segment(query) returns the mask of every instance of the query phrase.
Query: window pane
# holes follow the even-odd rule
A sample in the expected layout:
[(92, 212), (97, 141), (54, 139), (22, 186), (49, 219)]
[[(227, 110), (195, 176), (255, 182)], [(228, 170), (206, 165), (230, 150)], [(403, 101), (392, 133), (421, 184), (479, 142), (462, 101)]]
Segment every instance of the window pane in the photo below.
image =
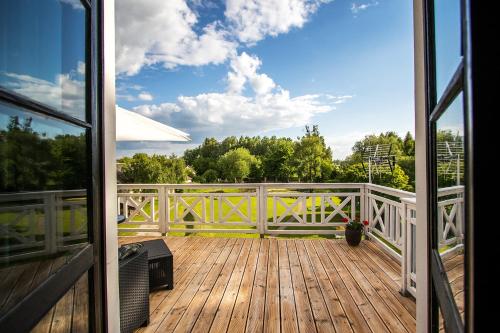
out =
[(44, 333), (59, 332), (63, 333), (67, 332), (80, 333), (88, 332), (89, 312), (88, 313), (89, 306), (88, 273), (85, 273), (77, 282), (59, 301), (56, 305), (52, 307), (49, 311), (35, 327), (31, 332), (34, 333)]
[(438, 183), (437, 226), (438, 249), (446, 272), (447, 278), (453, 293), (453, 298), (462, 316), (464, 312), (464, 294), (463, 290), (464, 282), (464, 217), (464, 175), (464, 125), (463, 94), (461, 93), (454, 101), (436, 123), (437, 136), (436, 140), (437, 160), (436, 170)]
[(0, 87), (7, 89), (35, 100), (57, 110), (82, 120), (86, 120), (85, 103), (85, 69), (86, 65), (85, 40), (85, 9), (78, 0), (8, 0), (0, 2), (0, 68)]
[(436, 78), (437, 98), (439, 99), (459, 65), (461, 57), (461, 27), (460, 4), (460, 0), (434, 0), (435, 30), (436, 66)]
[(86, 130), (72, 125), (26, 112), (21, 109), (0, 103), (0, 301), (0, 316), (40, 283), (55, 270), (55, 264), (63, 264), (88, 243), (87, 192), (87, 147)]

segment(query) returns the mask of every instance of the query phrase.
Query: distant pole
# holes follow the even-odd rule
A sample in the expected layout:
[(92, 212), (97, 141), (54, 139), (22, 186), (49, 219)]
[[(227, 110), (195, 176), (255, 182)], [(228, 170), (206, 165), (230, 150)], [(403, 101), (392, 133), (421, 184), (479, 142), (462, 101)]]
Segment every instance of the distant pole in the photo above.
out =
[(457, 164), (456, 169), (456, 178), (457, 186), (461, 185), (460, 184), (460, 156), (461, 155), (457, 154), (457, 158), (456, 163)]
[(370, 185), (372, 183), (372, 179), (371, 166), (371, 157), (369, 157), (368, 160), (369, 164), (368, 162), (369, 166), (369, 181)]

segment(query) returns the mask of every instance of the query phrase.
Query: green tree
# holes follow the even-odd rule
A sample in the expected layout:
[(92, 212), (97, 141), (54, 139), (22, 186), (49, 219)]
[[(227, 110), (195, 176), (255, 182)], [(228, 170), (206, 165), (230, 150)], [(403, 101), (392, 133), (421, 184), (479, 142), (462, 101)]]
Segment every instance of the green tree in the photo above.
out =
[(295, 167), (293, 162), (294, 148), (294, 144), (292, 140), (288, 138), (282, 138), (280, 139), (276, 139), (271, 141), (268, 147), (267, 153), (264, 155), (262, 165), (263, 173), (267, 179), (270, 179), (274, 181), (289, 181), (295, 172)]
[(181, 183), (185, 181), (187, 177), (187, 169), (184, 160), (173, 155), (169, 157), (162, 155), (154, 155), (150, 156), (143, 153), (139, 153), (130, 158), (123, 158), (118, 161), (122, 163), (121, 170), (118, 174), (118, 181), (122, 183)]
[(330, 148), (326, 146), (323, 136), (320, 135), (317, 125), (313, 125), (312, 131), (307, 125), (305, 135), (299, 139), (295, 146), (294, 157), (295, 164), (299, 180), (310, 182), (319, 181), (325, 181), (329, 179), (333, 169), (332, 152)]
[(408, 183), (409, 187), (408, 190), (413, 191), (415, 190), (415, 157), (413, 156), (401, 156), (397, 162), (397, 166), (398, 164), (407, 176), (408, 175), (409, 179)]
[(218, 171), (217, 171), (213, 169), (209, 169), (205, 171), (205, 173), (201, 176), (203, 177), (203, 181), (202, 182), (210, 183), (214, 183), (218, 181), (219, 177)]
[(235, 182), (242, 181), (249, 176), (253, 165), (258, 163), (256, 158), (250, 153), (248, 149), (244, 148), (236, 148), (238, 149), (231, 150), (224, 154), (219, 160), (219, 167), (221, 171), (223, 177), (226, 181)]
[(407, 132), (403, 141), (403, 153), (407, 156), (414, 156), (415, 154), (415, 141), (413, 137), (410, 132)]

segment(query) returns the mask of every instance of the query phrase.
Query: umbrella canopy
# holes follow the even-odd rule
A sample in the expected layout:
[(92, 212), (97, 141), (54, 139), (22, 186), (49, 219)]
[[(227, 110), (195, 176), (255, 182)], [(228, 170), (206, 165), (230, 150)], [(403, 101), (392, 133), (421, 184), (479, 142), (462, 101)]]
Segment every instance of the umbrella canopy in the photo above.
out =
[(181, 131), (169, 126), (125, 109), (116, 105), (116, 141), (178, 141), (183, 142), (190, 141), (189, 134)]

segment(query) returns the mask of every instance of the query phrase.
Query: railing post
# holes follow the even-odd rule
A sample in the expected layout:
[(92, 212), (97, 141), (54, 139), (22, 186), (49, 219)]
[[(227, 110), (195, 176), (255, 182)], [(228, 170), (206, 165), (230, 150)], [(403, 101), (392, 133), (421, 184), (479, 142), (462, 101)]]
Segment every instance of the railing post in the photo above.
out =
[[(167, 204), (168, 199), (166, 194), (166, 190), (164, 186), (161, 186), (158, 190), (158, 212), (159, 220), (158, 220), (160, 232), (163, 236), (165, 236), (168, 230), (167, 213), (168, 215)], [(154, 201), (154, 196), (153, 198), (153, 203)], [(154, 216), (153, 214), (153, 218), (154, 220)]]
[(57, 211), (55, 193), (50, 193), (45, 196), (44, 202), (45, 206), (45, 251), (49, 254), (56, 253), (57, 249)]
[(407, 283), (408, 273), (408, 250), (407, 246), (408, 242), (408, 222), (407, 218), (408, 212), (408, 207), (407, 203), (405, 199), (401, 199), (402, 205), (403, 203), (402, 215), (401, 217), (403, 221), (402, 226), (402, 240), (401, 253), (402, 257), (401, 262), (401, 273), (402, 277), (401, 284), (401, 291), (400, 291), (402, 295), (407, 295), (407, 289), (408, 281)]
[(257, 190), (257, 194), (258, 198), (257, 200), (258, 206), (258, 227), (259, 237), (263, 239), (266, 232), (267, 226), (267, 190), (264, 185), (260, 185)]
[(412, 217), (410, 210), (410, 207), (414, 207), (416, 203), (416, 198), (401, 198), (401, 202), (403, 205), (402, 215), (401, 218), (403, 219), (402, 228), (402, 241), (401, 253), (402, 257), (401, 262), (401, 272), (402, 276), (401, 289), (401, 294), (405, 296), (409, 295), (408, 287), (410, 282), (410, 278), (409, 276), (411, 271), (413, 254), (415, 250), (413, 247), (413, 243), (411, 239), (412, 235), (410, 220)]
[(361, 222), (367, 219), (366, 217), (365, 206), (365, 188), (364, 183), (360, 188), (360, 218)]

